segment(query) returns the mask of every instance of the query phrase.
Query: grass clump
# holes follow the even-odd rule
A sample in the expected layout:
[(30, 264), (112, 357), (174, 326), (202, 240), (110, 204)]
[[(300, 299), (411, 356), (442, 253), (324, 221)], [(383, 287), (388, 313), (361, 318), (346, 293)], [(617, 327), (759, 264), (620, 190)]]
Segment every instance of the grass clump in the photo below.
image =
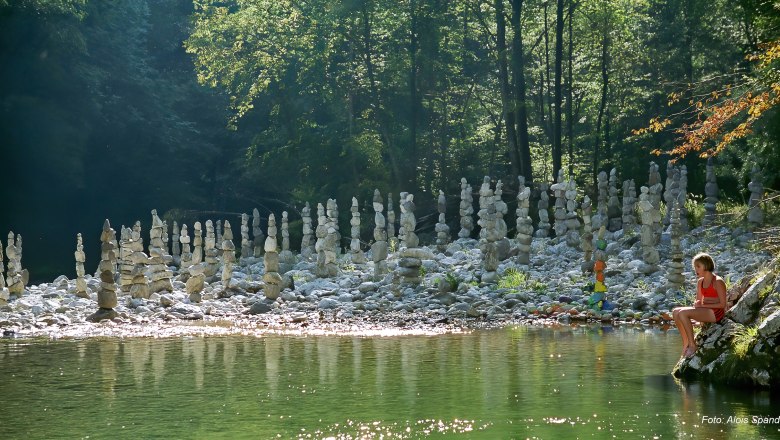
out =
[(517, 271), (516, 269), (510, 268), (505, 271), (503, 275), (499, 279), (498, 284), (498, 288), (503, 289), (507, 289), (518, 288), (525, 285), (528, 281), (528, 277), (526, 273)]

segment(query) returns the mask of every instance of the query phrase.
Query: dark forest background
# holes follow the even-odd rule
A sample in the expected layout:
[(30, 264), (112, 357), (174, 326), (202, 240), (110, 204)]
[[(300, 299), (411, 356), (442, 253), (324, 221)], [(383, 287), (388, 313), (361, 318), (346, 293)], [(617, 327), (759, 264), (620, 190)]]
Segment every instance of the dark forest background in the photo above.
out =
[[(712, 106), (726, 99), (724, 89), (743, 94), (777, 80), (777, 66), (760, 69), (748, 57), (780, 38), (780, 5), (770, 0), (344, 0), (340, 1), (236, 0), (229, 1), (183, 0), (0, 0), (0, 239), (5, 247), (8, 230), (24, 235), (24, 266), (30, 269), (32, 282), (47, 281), (59, 274), (74, 275), (75, 233), (84, 234), (90, 272), (98, 265), (100, 225), (108, 217), (115, 229), (140, 220), (147, 231), (153, 207), (172, 224), (208, 218), (228, 218), (239, 236), (240, 214), (258, 207), (263, 216), (288, 209), (294, 222), (302, 205), (337, 198), (346, 229), (350, 198), (356, 196), (367, 214), (373, 190), (415, 193), (422, 234), (433, 228), (436, 195), (441, 188), (448, 196), (448, 217), (456, 224), (459, 180), (465, 176), (475, 188), (486, 174), (505, 182), (504, 201), (514, 201), (518, 173), (535, 182), (548, 181), (561, 168), (575, 177), (582, 192), (592, 194), (596, 173), (616, 167), (621, 178), (646, 184), (649, 160), (665, 165), (670, 156), (650, 154), (653, 150), (670, 151), (682, 142), (678, 130), (710, 114), (701, 97), (713, 96)], [(746, 135), (729, 143), (716, 157), (722, 197), (744, 202), (750, 168), (757, 163), (764, 171), (766, 188), (780, 189), (780, 113), (770, 108)], [(690, 194), (703, 193), (704, 159), (692, 153), (680, 161), (688, 166)], [(668, 127), (636, 135), (654, 118), (669, 119)], [(300, 225), (290, 225), (295, 247)], [(367, 238), (372, 216), (363, 216)]]

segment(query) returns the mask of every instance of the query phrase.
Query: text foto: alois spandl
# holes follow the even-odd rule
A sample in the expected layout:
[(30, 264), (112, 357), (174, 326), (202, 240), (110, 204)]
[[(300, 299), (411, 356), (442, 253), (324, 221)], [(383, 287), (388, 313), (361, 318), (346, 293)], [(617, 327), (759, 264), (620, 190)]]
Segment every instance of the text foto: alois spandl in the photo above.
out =
[(704, 424), (751, 424), (755, 425), (770, 424), (780, 424), (780, 416), (772, 417), (762, 415), (740, 416), (718, 417), (720, 416), (709, 416), (703, 415), (701, 421)]

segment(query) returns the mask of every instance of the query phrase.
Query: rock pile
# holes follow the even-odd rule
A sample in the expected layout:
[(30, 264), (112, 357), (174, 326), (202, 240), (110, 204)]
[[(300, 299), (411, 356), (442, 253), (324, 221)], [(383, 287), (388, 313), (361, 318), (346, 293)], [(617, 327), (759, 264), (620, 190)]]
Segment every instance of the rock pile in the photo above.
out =
[[(254, 207), (252, 217), (253, 239), (253, 256), (257, 258), (261, 257), (263, 253), (264, 243), (264, 237), (261, 226), (260, 220), (260, 214), (258, 209)], [(308, 203), (307, 206), (308, 209)]]
[(458, 234), (458, 237), (463, 238), (468, 238), (470, 237), (474, 227), (473, 220), (474, 209), (473, 208), (473, 203), (472, 188), (467, 182), (465, 178), (461, 178), (461, 188), (459, 210), (461, 228)]
[(612, 168), (609, 177), (609, 196), (607, 204), (608, 227), (608, 231), (615, 232), (622, 229), (622, 211), (618, 191), (617, 183), (618, 181), (616, 168)]
[(301, 257), (306, 260), (309, 260), (315, 253), (314, 244), (312, 241), (314, 230), (312, 226), (311, 210), (308, 202), (306, 202), (301, 212), (302, 220), (302, 230), (301, 253)]
[(357, 198), (353, 197), (350, 210), (351, 214), (350, 224), (351, 228), (350, 235), (351, 233), (350, 248), (350, 258), (353, 264), (365, 264), (367, 261), (361, 248), (360, 233), (360, 226), (361, 222), (359, 208)]
[(529, 215), (530, 197), (531, 193), (530, 188), (525, 186), (525, 180), (524, 176), (518, 176), (519, 184), (518, 197), (517, 195), (516, 226), (517, 233), (516, 237), (518, 244), (518, 253), (517, 260), (518, 264), (528, 265), (530, 261), (530, 254), (533, 232), (533, 228), (532, 221)]
[(450, 229), (446, 222), (446, 198), (444, 193), (441, 189), (437, 200), (438, 220), (437, 224), (435, 226), (437, 249), (441, 252), (445, 251), (450, 241)]
[(386, 260), (388, 256), (388, 248), (385, 218), (383, 214), (383, 207), (381, 195), (378, 189), (375, 189), (374, 193), (372, 206), (375, 212), (374, 220), (375, 226), (373, 236), (375, 240), (371, 247), (372, 258), (374, 265), (374, 281), (380, 281), (388, 271)]
[(222, 251), (222, 261), (223, 265), (221, 278), (223, 287), (222, 295), (227, 295), (227, 291), (231, 286), (233, 267), (236, 260), (235, 257), (235, 246), (233, 242), (233, 235), (231, 226), (228, 220), (225, 220), (224, 225), (224, 233), (222, 237), (221, 247)]
[[(87, 285), (85, 278), (85, 269), (84, 265), (85, 261), (85, 254), (83, 248), (82, 233), (77, 233), (77, 244), (75, 254), (77, 279), (76, 280), (76, 287), (75, 292), (76, 296), (83, 298), (90, 298)], [(0, 262), (2, 259), (2, 255), (0, 255)], [(1, 272), (0, 276), (2, 276)]]
[(88, 317), (88, 321), (97, 322), (107, 319), (113, 319), (118, 315), (114, 309), (117, 305), (117, 299), (114, 269), (116, 268), (112, 262), (116, 260), (115, 252), (116, 248), (112, 241), (115, 241), (115, 231), (111, 228), (108, 220), (106, 218), (101, 235), (101, 260), (99, 265), (99, 269), (101, 283), (97, 296), (97, 301), (99, 310), (92, 315)]
[(254, 257), (254, 248), (253, 243), (249, 235), (249, 217), (247, 213), (242, 213), (241, 218), (241, 249), (240, 258), (244, 259), (245, 258)]
[(549, 220), (549, 205), (548, 184), (542, 183), (540, 186), (540, 199), (537, 204), (539, 217), (538, 226), (534, 236), (540, 238), (545, 238), (549, 236), (550, 225)]
[(280, 259), (277, 250), (278, 246), (277, 241), (277, 230), (275, 217), (273, 213), (269, 215), (268, 224), (268, 234), (265, 240), (264, 249), (265, 253), (264, 258), (265, 273), (262, 278), (265, 284), (264, 291), (266, 299), (276, 300), (281, 292), (282, 279), (279, 273), (280, 265)]

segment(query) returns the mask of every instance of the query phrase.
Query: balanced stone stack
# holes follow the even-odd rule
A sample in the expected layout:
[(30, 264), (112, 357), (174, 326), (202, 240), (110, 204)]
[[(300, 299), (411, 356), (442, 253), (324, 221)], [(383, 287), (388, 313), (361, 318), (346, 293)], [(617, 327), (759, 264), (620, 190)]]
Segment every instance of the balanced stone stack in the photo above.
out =
[(216, 239), (217, 247), (216, 245), (217, 253), (221, 258), (223, 252), (221, 247), (221, 243), (224, 241), (223, 236), (223, 231), (222, 222), (221, 220), (217, 220), (215, 225)]
[(387, 200), (387, 209), (388, 213), (387, 216), (387, 238), (390, 249), (395, 249), (397, 246), (398, 241), (397, 241), (395, 225), (396, 223), (396, 218), (392, 196), (392, 194), (388, 193)]
[(504, 218), (508, 211), (508, 205), (502, 200), (503, 190), (503, 185), (500, 179), (496, 183), (496, 188), (494, 192), (494, 202), (496, 213), (496, 233), (498, 238), (496, 243), (497, 247), (498, 259), (501, 261), (508, 259), (510, 248), (510, 242), (507, 236), (508, 232), (508, 228)]
[(499, 238), (496, 215), (495, 203), (489, 200), (486, 204), (486, 209), (481, 209), (479, 223), (482, 228), (481, 232), (480, 247), (483, 253), (483, 273), (481, 279), (482, 283), (493, 283), (497, 281), (498, 277), (497, 272), (499, 261), (497, 242)]
[(254, 208), (252, 217), (253, 235), (253, 255), (256, 259), (262, 256), (264, 244), (264, 237), (260, 223), (260, 216), (258, 208)]
[(334, 199), (328, 199), (326, 203), (326, 211), (328, 219), (328, 234), (332, 234), (336, 237), (332, 239), (333, 243), (333, 247), (337, 255), (341, 254), (341, 237), (339, 223), (339, 217), (337, 201)]
[(338, 268), (336, 264), (337, 257), (336, 250), (337, 243), (336, 238), (336, 232), (327, 217), (325, 209), (320, 202), (318, 205), (318, 224), (316, 228), (316, 232), (317, 240), (315, 244), (315, 250), (317, 253), (317, 261), (315, 271), (317, 276), (323, 278), (335, 276), (338, 272)]
[(751, 180), (748, 185), (748, 188), (750, 192), (749, 205), (749, 209), (747, 217), (749, 226), (754, 229), (760, 227), (763, 223), (764, 219), (764, 215), (761, 209), (760, 203), (763, 197), (763, 186), (760, 169), (754, 164), (751, 174)]
[(567, 184), (564, 178), (563, 170), (561, 169), (558, 174), (557, 182), (551, 186), (555, 199), (554, 220), (554, 224), (553, 228), (555, 233), (555, 238), (563, 238), (567, 232), (566, 221), (566, 199), (565, 195)]
[(224, 232), (222, 237), (223, 239), (221, 243), (222, 255), (222, 261), (223, 265), (221, 279), (224, 291), (224, 295), (231, 286), (232, 272), (233, 267), (236, 260), (235, 255), (235, 246), (233, 242), (233, 235), (231, 226), (228, 220), (225, 220), (224, 225)]
[(117, 305), (116, 285), (114, 281), (115, 277), (114, 275), (116, 257), (115, 253), (116, 247), (112, 240), (115, 241), (115, 232), (110, 226), (107, 218), (104, 223), (101, 235), (101, 260), (99, 266), (100, 279), (101, 281), (100, 288), (97, 294), (97, 299), (99, 310), (94, 314), (87, 318), (89, 321), (96, 322), (105, 319), (114, 319), (118, 314), (113, 310)]
[(215, 230), (212, 220), (206, 220), (206, 231), (205, 248), (204, 248), (206, 267), (204, 273), (206, 277), (212, 277), (217, 273), (219, 264), (218, 253), (216, 246)]
[(465, 178), (461, 178), (461, 188), (459, 210), (461, 228), (458, 234), (458, 238), (469, 238), (474, 228), (473, 217), (474, 212), (473, 205), (472, 187), (467, 182)]
[(688, 186), (687, 168), (684, 164), (680, 168), (678, 185), (679, 189), (678, 198), (678, 204), (680, 211), (680, 227), (682, 233), (687, 232), (689, 229), (686, 203), (687, 197), (687, 184)]
[(443, 191), (439, 189), (439, 195), (437, 201), (438, 221), (435, 227), (437, 249), (441, 252), (445, 251), (450, 240), (450, 229), (446, 222), (446, 198)]
[(120, 229), (119, 252), (119, 288), (122, 293), (126, 295), (129, 294), (132, 285), (134, 265), (131, 258), (133, 251), (131, 244), (132, 242), (131, 236), (132, 230), (123, 225)]
[(194, 236), (192, 256), (191, 263), (193, 265), (198, 265), (204, 261), (203, 250), (202, 226), (198, 220), (194, 224)]
[[(648, 188), (648, 201), (652, 204), (654, 212), (658, 212), (657, 221), (654, 220), (652, 224), (652, 232), (654, 239), (654, 245), (656, 245), (660, 242), (660, 238), (663, 229), (662, 222), (662, 217), (660, 216), (661, 200), (661, 195), (663, 190), (663, 186), (660, 182), (660, 176), (657, 170), (657, 165), (655, 165), (653, 175), (657, 176), (653, 180), (659, 181)], [(653, 215), (653, 219), (657, 219), (655, 215)]]
[[(478, 220), (476, 225), (480, 226), (479, 237), (482, 243), (487, 237), (488, 206), (492, 206), (494, 202), (493, 191), (490, 186), (489, 178), (485, 176), (485, 181), (483, 181), (479, 191), (479, 210), (477, 213)], [(493, 211), (495, 211), (495, 207), (493, 207)]]
[(361, 248), (360, 235), (360, 223), (361, 223), (358, 203), (357, 198), (353, 197), (350, 210), (351, 214), (350, 224), (351, 228), (350, 233), (351, 233), (350, 248), (350, 257), (353, 264), (365, 264), (367, 261)]
[(22, 258), (22, 238), (20, 234), (14, 235), (13, 231), (8, 233), (8, 243), (6, 249), (6, 254), (8, 261), (7, 279), (6, 280), (9, 293), (20, 297), (23, 293), (29, 277), (27, 270), (22, 268), (21, 262)]
[(180, 238), (180, 230), (177, 222), (175, 220), (173, 223), (173, 230), (172, 251), (172, 255), (174, 262), (174, 264), (179, 265), (180, 263), (180, 256), (181, 254), (179, 236)]
[(5, 271), (4, 262), (3, 251), (2, 247), (2, 243), (0, 240), (0, 306), (6, 305), (10, 297), (10, 293), (6, 286), (4, 275), (4, 269)]
[(189, 300), (194, 303), (198, 303), (201, 302), (202, 297), (201, 293), (205, 286), (205, 271), (208, 265), (204, 262), (190, 266), (188, 270), (189, 272), (189, 278), (187, 278), (185, 285), (186, 290), (189, 295)]
[(289, 226), (288, 212), (283, 210), (282, 217), (282, 222), (281, 229), (282, 241), (281, 252), (279, 256), (280, 262), (285, 266), (280, 272), (285, 273), (292, 269), (292, 268), (295, 263), (295, 257), (290, 249)]
[(388, 248), (385, 218), (383, 214), (383, 203), (379, 190), (375, 188), (372, 205), (375, 212), (375, 226), (373, 236), (375, 240), (371, 248), (372, 258), (374, 265), (374, 277), (375, 281), (381, 280), (388, 271), (386, 259), (388, 255)]
[(606, 241), (605, 236), (606, 228), (603, 224), (599, 229), (596, 244), (595, 255), (595, 260), (593, 268), (595, 275), (594, 293), (603, 293), (607, 292), (607, 289), (605, 281), (605, 273), (607, 257), (606, 252)]
[(658, 209), (660, 209), (661, 200), (663, 188), (663, 185), (660, 174), (659, 167), (656, 163), (651, 161), (650, 163), (648, 177), (649, 201)]
[(152, 293), (163, 291), (173, 292), (173, 288), (171, 280), (173, 275), (166, 265), (166, 255), (164, 243), (162, 239), (164, 227), (163, 223), (157, 214), (157, 210), (152, 209), (152, 226), (150, 232), (150, 241), (149, 248), (151, 280), (151, 284), (150, 289)]
[(567, 246), (574, 248), (578, 248), (580, 244), (580, 238), (579, 234), (580, 222), (577, 213), (577, 201), (576, 203), (577, 192), (576, 183), (573, 178), (567, 181), (567, 187), (565, 193), (567, 213), (565, 223), (567, 231), (566, 236)]
[(540, 186), (540, 199), (537, 205), (539, 218), (537, 231), (535, 232), (534, 236), (540, 238), (547, 238), (549, 235), (550, 226), (549, 219), (549, 205), (548, 184), (542, 183)]
[[(82, 233), (77, 233), (77, 244), (75, 254), (77, 279), (76, 280), (76, 288), (75, 292), (76, 296), (83, 298), (89, 298), (89, 295), (85, 278), (85, 269), (84, 265), (85, 259), (85, 254), (83, 248)], [(0, 260), (3, 258), (0, 254)]]
[(415, 232), (416, 226), (416, 219), (414, 213), (415, 208), (414, 199), (414, 195), (404, 192), (400, 196), (400, 212), (401, 210), (399, 233), (400, 247), (415, 248), (419, 246), (419, 240)]
[(609, 197), (607, 205), (608, 227), (608, 231), (615, 232), (619, 230), (623, 227), (622, 222), (622, 211), (618, 191), (617, 182), (618, 184), (617, 171), (615, 168), (611, 169), (609, 179)]
[(241, 253), (240, 255), (242, 259), (252, 257), (254, 257), (254, 250), (253, 243), (249, 235), (249, 217), (247, 213), (242, 213), (241, 218)]
[(179, 241), (180, 241), (182, 249), (181, 250), (180, 265), (181, 269), (185, 270), (193, 264), (192, 259), (192, 255), (190, 246), (191, 240), (188, 233), (188, 228), (186, 224), (183, 224), (180, 233)]
[(163, 247), (163, 253), (166, 266), (173, 264), (173, 257), (170, 252), (170, 243), (168, 231), (168, 226), (167, 221), (163, 221), (162, 235)]
[(582, 273), (592, 272), (594, 267), (594, 262), (592, 261), (593, 245), (593, 237), (591, 220), (592, 212), (592, 205), (589, 196), (585, 195), (582, 203), (583, 231), (581, 238), (581, 249), (584, 253), (584, 260), (581, 266)]
[(314, 232), (312, 225), (311, 211), (309, 202), (306, 202), (301, 212), (302, 220), (302, 230), (301, 253), (302, 258), (308, 260), (315, 254), (313, 241), (312, 240), (312, 236)]
[(702, 222), (702, 226), (710, 226), (715, 223), (716, 213), (716, 208), (718, 201), (718, 194), (719, 190), (715, 174), (714, 159), (710, 156), (707, 161), (706, 170), (706, 177), (705, 192), (704, 207), (705, 213)]
[(530, 254), (533, 231), (532, 221), (529, 215), (530, 197), (531, 193), (530, 188), (525, 186), (525, 180), (524, 176), (518, 176), (519, 183), (519, 187), (517, 199), (516, 220), (516, 227), (517, 233), (516, 238), (518, 242), (518, 253), (517, 260), (518, 264), (530, 264)]
[(141, 229), (140, 222), (136, 222), (133, 228), (130, 232), (130, 239), (128, 245), (130, 251), (129, 260), (129, 264), (132, 264), (130, 294), (132, 298), (149, 298), (150, 294), (149, 287), (149, 280), (146, 274), (147, 268), (149, 264), (149, 259), (143, 250), (143, 240), (141, 237)]
[(663, 196), (667, 207), (666, 214), (663, 219), (663, 223), (664, 227), (669, 226), (671, 221), (672, 206), (677, 199), (679, 192), (679, 169), (674, 166), (671, 160), (667, 164), (667, 173), (666, 184)]
[(657, 243), (655, 231), (656, 225), (660, 225), (661, 219), (660, 211), (652, 204), (650, 192), (648, 187), (644, 186), (641, 189), (640, 199), (638, 205), (642, 223), (640, 235), (642, 259), (645, 262), (638, 268), (641, 273), (648, 274), (653, 273), (659, 269), (658, 264), (660, 260), (659, 254), (656, 247)]
[(684, 266), (683, 259), (683, 254), (681, 246), (681, 238), (682, 232), (680, 220), (681, 211), (679, 201), (673, 201), (670, 209), (672, 212), (670, 220), (670, 231), (671, 235), (670, 250), (671, 261), (667, 270), (667, 287), (674, 291), (682, 291), (685, 280), (683, 273)]
[(277, 228), (274, 213), (270, 213), (268, 221), (268, 233), (264, 245), (264, 262), (265, 272), (263, 276), (263, 280), (265, 284), (264, 291), (266, 298), (272, 300), (276, 300), (280, 294), (282, 279), (279, 273), (280, 266), (279, 255), (277, 251), (278, 246), (277, 241)]
[(634, 180), (630, 179), (623, 182), (623, 196), (622, 219), (622, 226), (626, 234), (631, 234), (635, 232), (636, 222), (635, 212), (636, 204), (636, 188)]
[(602, 171), (597, 175), (597, 204), (596, 213), (592, 218), (593, 229), (598, 230), (603, 225), (608, 227), (608, 181), (606, 172)]

